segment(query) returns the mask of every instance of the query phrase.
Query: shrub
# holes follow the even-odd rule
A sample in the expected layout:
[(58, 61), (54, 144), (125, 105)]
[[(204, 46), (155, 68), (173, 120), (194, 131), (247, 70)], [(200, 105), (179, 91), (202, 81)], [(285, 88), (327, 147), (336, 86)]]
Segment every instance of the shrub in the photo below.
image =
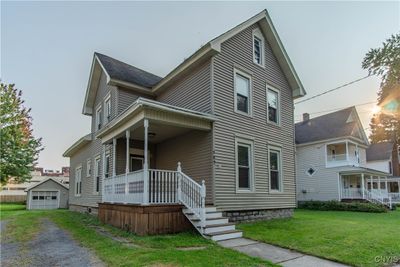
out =
[(304, 201), (299, 203), (298, 207), (304, 209), (316, 210), (329, 211), (327, 210), (336, 211), (352, 211), (365, 212), (380, 213), (387, 212), (387, 210), (384, 206), (376, 204), (370, 203), (357, 202), (353, 202), (347, 203), (333, 200), (331, 201)]

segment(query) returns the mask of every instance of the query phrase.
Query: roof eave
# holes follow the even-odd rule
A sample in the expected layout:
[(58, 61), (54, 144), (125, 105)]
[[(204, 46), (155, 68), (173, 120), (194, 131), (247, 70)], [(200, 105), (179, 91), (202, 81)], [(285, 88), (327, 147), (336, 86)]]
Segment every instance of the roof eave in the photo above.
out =
[(64, 152), (62, 156), (65, 157), (71, 157), (77, 150), (91, 141), (91, 134), (88, 134), (81, 138), (73, 144)]

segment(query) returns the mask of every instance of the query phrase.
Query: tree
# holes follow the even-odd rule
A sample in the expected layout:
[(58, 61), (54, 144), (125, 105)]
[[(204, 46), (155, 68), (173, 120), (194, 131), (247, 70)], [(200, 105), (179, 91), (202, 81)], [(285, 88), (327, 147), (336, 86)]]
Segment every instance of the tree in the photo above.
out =
[(29, 114), (31, 110), (23, 106), (22, 92), (16, 89), (12, 83), (8, 85), (0, 83), (0, 141), (0, 178), (1, 184), (7, 183), (10, 178), (14, 178), (18, 182), (22, 182), (30, 179), (30, 174), (37, 162), (39, 153), (42, 149), (41, 138), (35, 139), (32, 133), (32, 119)]
[(378, 106), (382, 109), (377, 113), (375, 114), (371, 120), (370, 126), (371, 130), (370, 139), (372, 143), (375, 143), (391, 141), (400, 144), (400, 32), (399, 34), (393, 35), (383, 43), (383, 47), (372, 49), (368, 52), (363, 60), (362, 65), (363, 68), (368, 70), (370, 74), (372, 74), (380, 76), (382, 80), (380, 85), (380, 89), (378, 93)]

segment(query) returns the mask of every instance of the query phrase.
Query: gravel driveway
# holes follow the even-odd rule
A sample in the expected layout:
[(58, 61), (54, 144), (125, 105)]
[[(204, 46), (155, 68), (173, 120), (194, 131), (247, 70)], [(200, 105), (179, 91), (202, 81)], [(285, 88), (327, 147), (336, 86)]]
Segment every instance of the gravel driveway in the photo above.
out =
[[(97, 266), (95, 267), (105, 266), (92, 252), (85, 248), (80, 246), (75, 240), (73, 240), (69, 233), (61, 229), (48, 219), (44, 219), (42, 222), (42, 230), (34, 240), (30, 241), (26, 244), (22, 244), (5, 239), (2, 234), (1, 247), (1, 266), (7, 267), (10, 266), (75, 266)], [(1, 222), (1, 232), (5, 231), (6, 226), (6, 222)]]

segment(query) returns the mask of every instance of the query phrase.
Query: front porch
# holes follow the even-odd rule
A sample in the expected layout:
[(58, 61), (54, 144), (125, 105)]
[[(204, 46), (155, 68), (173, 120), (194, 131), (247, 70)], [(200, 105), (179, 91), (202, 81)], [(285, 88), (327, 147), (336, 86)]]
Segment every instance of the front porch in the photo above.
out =
[(339, 175), (339, 196), (342, 201), (351, 200), (365, 200), (382, 204), (390, 207), (396, 203), (400, 203), (400, 192), (399, 187), (400, 179), (395, 181), (392, 179), (377, 173), (367, 171), (358, 173), (354, 172), (344, 172)]

